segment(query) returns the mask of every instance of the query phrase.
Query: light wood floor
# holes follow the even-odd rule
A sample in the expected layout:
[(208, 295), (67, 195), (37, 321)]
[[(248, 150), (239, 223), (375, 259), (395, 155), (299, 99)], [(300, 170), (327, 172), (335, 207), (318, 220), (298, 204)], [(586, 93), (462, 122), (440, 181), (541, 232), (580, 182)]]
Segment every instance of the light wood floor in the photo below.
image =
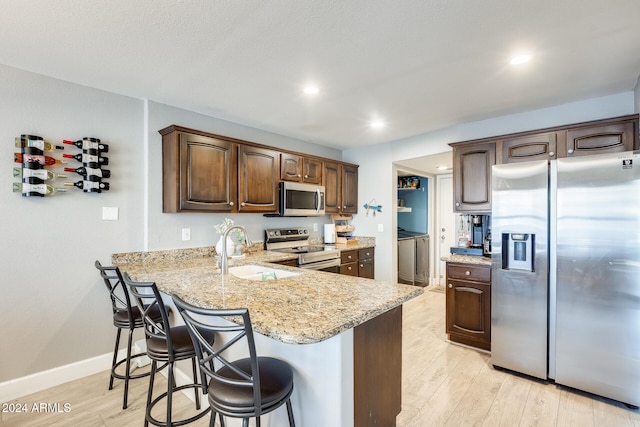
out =
[[(448, 343), (444, 332), (444, 309), (445, 297), (443, 293), (427, 291), (424, 295), (407, 303), (404, 309), (403, 344), (403, 409), (397, 420), (397, 426), (404, 427), (446, 426), (613, 426), (640, 426), (640, 412), (631, 410), (619, 403), (492, 368), (488, 354)], [(132, 381), (130, 388), (129, 409), (122, 410), (122, 382), (117, 382), (113, 391), (107, 390), (109, 372), (104, 372), (18, 399), (16, 403), (27, 404), (30, 413), (0, 413), (0, 426), (37, 426), (139, 426), (143, 424), (147, 384), (147, 379)], [(31, 411), (34, 403), (59, 403), (62, 411), (65, 403), (70, 404), (70, 412), (40, 413)], [(178, 416), (193, 410), (193, 403), (180, 394), (176, 394)], [(208, 425), (208, 417), (190, 425), (199, 427)], [(167, 385), (157, 382), (158, 389)]]

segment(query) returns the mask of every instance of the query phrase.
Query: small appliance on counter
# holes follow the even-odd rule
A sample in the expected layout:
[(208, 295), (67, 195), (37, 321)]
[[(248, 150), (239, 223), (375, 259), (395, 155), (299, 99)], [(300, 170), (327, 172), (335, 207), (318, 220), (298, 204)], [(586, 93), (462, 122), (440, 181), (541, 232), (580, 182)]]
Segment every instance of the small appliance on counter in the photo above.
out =
[(327, 244), (335, 244), (336, 242), (336, 229), (335, 224), (331, 223), (332, 224), (325, 224), (324, 227), (324, 243)]
[(454, 254), (491, 257), (491, 245), (490, 241), (491, 231), (491, 215), (467, 215), (467, 223), (465, 226), (464, 215), (460, 219), (460, 226), (458, 231), (459, 237), (459, 246), (450, 248), (450, 253)]

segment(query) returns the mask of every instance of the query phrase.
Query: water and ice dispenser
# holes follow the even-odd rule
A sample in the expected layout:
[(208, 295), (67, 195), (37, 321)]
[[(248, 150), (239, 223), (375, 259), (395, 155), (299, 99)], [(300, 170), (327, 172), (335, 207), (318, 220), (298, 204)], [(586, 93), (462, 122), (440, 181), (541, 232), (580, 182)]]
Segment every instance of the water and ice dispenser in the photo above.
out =
[(535, 234), (519, 233), (502, 233), (502, 269), (509, 270), (513, 270), (534, 271), (534, 255), (533, 251), (535, 247)]

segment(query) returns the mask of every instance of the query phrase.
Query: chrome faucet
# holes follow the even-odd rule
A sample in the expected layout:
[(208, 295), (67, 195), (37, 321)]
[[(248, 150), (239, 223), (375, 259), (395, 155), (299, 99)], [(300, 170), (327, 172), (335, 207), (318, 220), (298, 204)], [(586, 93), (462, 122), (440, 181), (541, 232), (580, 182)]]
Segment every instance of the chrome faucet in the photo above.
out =
[(228, 265), (227, 242), (227, 238), (230, 232), (235, 229), (242, 231), (245, 239), (245, 243), (248, 247), (251, 243), (246, 230), (243, 226), (237, 225), (233, 225), (224, 232), (222, 239), (222, 253), (220, 254), (221, 260), (220, 259), (221, 273), (223, 275), (228, 275)]

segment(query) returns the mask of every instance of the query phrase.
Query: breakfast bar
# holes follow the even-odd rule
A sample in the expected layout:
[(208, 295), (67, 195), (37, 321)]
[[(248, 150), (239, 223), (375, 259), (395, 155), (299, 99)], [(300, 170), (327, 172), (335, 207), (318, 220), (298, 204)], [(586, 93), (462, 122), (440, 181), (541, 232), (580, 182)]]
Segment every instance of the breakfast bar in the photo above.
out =
[[(258, 354), (278, 357), (290, 363), (294, 369), (294, 391), (292, 402), (297, 425), (309, 426), (335, 426), (395, 425), (395, 419), (401, 408), (402, 304), (422, 293), (423, 288), (273, 264), (285, 260), (286, 254), (263, 251), (234, 262), (227, 275), (222, 276), (213, 256), (204, 248), (184, 251), (167, 251), (115, 254), (112, 261), (137, 281), (152, 281), (167, 295), (175, 295), (194, 305), (206, 308), (248, 308), (256, 336)], [(266, 425), (286, 425), (286, 411), (276, 411), (264, 417)]]

